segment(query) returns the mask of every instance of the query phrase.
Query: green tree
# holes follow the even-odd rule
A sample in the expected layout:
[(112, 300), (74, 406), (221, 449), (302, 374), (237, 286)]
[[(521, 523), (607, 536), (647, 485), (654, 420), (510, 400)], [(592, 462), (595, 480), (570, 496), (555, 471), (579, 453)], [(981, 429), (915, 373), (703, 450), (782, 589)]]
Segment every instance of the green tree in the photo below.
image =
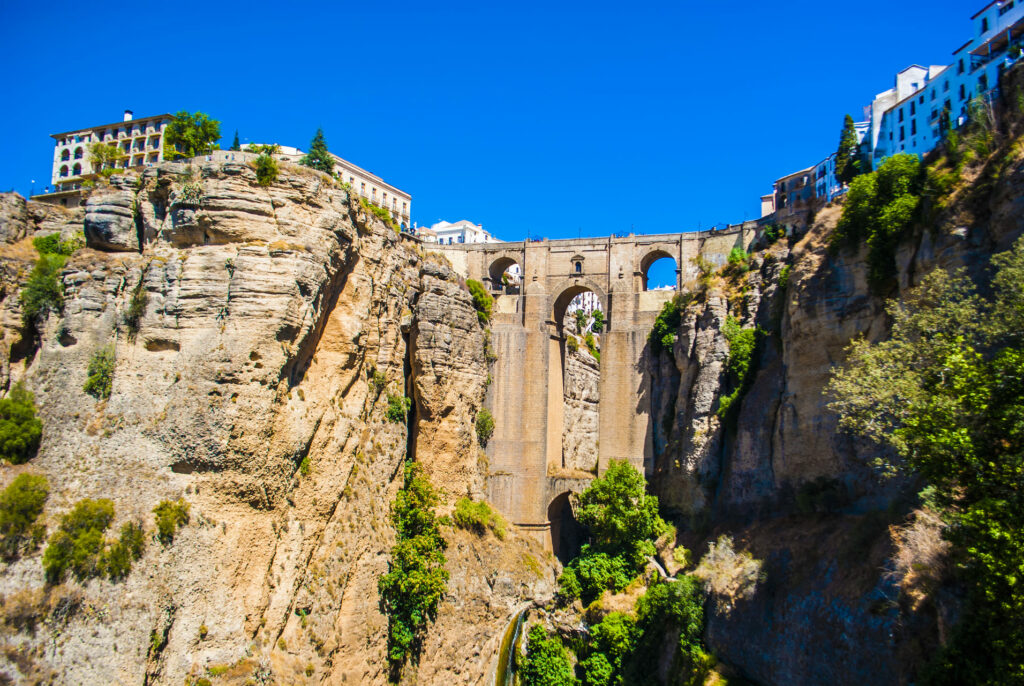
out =
[(398, 675), (407, 658), (418, 656), (427, 624), (435, 618), (438, 604), (446, 589), (449, 576), (444, 567), (446, 543), (440, 533), (438, 520), (434, 510), (440, 498), (417, 463), (407, 463), (405, 471), (405, 483), (392, 505), (390, 519), (396, 531), (396, 542), (391, 551), (389, 571), (377, 580), (383, 613), (388, 617), (388, 657), (393, 678)]
[(101, 400), (109, 398), (112, 391), (112, 381), (116, 364), (115, 352), (113, 345), (106, 345), (95, 352), (90, 359), (87, 371), (87, 377), (82, 389), (90, 395)]
[(318, 128), (310, 144), (310, 151), (301, 159), (300, 164), (304, 165), (329, 174), (333, 174), (334, 161), (329, 153), (324, 135), (322, 129)]
[(201, 112), (191, 113), (183, 110), (176, 113), (165, 129), (164, 154), (165, 158), (184, 157), (193, 157), (211, 152), (220, 138), (220, 122)]
[(240, 151), (241, 147), (238, 130), (236, 129), (233, 140), (230, 150), (235, 151)]
[(481, 324), (485, 325), (489, 323), (492, 314), (493, 302), (493, 298), (482, 283), (475, 280), (469, 279), (465, 282), (472, 297), (474, 308), (477, 310), (478, 318)]
[(950, 525), (945, 533), (959, 551), (970, 600), (966, 615), (925, 681), (935, 684), (999, 684), (1024, 682), (1024, 500), (1024, 286), (1024, 238), (1009, 251), (993, 258), (992, 296), (983, 299), (964, 273), (932, 272), (900, 302), (890, 302), (887, 309), (893, 321), (891, 339), (874, 345), (859, 339), (849, 346), (847, 364), (835, 371), (828, 389), (834, 399), (830, 407), (839, 414), (841, 426), (888, 448), (875, 464), (883, 473), (914, 472), (934, 488), (934, 500)]
[(631, 685), (649, 684), (653, 667), (663, 659), (663, 644), (666, 638), (678, 631), (678, 640), (674, 657), (673, 674), (677, 677), (671, 682), (691, 686), (702, 684), (714, 660), (704, 649), (702, 640), (704, 629), (704, 593), (698, 580), (687, 574), (675, 581), (657, 584), (649, 588), (636, 604), (636, 631), (635, 646), (623, 663), (624, 682)]
[(858, 158), (858, 139), (853, 118), (848, 113), (845, 117), (836, 154), (835, 171), (837, 179), (840, 183), (849, 184), (861, 170)]
[(271, 154), (265, 153), (261, 153), (254, 162), (257, 179), (257, 183), (261, 186), (269, 186), (277, 180), (279, 173), (279, 167), (276, 159)]
[(566, 650), (557, 636), (550, 636), (542, 625), (536, 624), (529, 629), (526, 654), (516, 671), (522, 686), (574, 686), (577, 682)]
[(94, 142), (89, 147), (89, 161), (93, 168), (94, 172), (99, 173), (106, 168), (115, 168), (126, 156), (117, 145), (113, 145), (100, 142)]
[(605, 474), (595, 480), (579, 497), (578, 520), (589, 528), (595, 542), (595, 547), (611, 554), (624, 553), (635, 564), (643, 564), (644, 556), (654, 554), (653, 540), (665, 530), (665, 523), (658, 514), (658, 501), (656, 497), (646, 494), (646, 482), (644, 476), (627, 461), (612, 460)]
[(605, 317), (603, 311), (599, 309), (595, 309), (592, 314), (593, 321), (591, 327), (591, 331), (600, 334), (603, 330), (605, 323)]
[(41, 441), (42, 423), (37, 417), (33, 394), (25, 388), (23, 382), (17, 382), (6, 397), (0, 399), (0, 459), (14, 464), (24, 463), (34, 455)]
[(30, 330), (35, 329), (50, 312), (62, 312), (64, 303), (63, 285), (60, 278), (61, 271), (65, 262), (65, 256), (56, 254), (43, 254), (38, 259), (26, 283), (19, 296), (19, 300), (22, 307), (22, 320)]
[(43, 476), (24, 473), (17, 476), (0, 494), (0, 555), (7, 559), (15, 558), (23, 549), (33, 549), (42, 541), (46, 529), (36, 523), (43, 510), (49, 491), (48, 480)]

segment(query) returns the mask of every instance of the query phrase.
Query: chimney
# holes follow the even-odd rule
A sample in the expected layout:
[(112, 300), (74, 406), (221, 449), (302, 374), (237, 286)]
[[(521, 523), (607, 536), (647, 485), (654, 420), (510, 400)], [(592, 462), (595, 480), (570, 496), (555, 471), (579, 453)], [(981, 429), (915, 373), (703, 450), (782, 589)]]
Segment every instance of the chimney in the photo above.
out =
[(127, 109), (124, 112), (124, 121), (126, 122), (131, 121), (133, 117), (133, 113), (131, 110)]

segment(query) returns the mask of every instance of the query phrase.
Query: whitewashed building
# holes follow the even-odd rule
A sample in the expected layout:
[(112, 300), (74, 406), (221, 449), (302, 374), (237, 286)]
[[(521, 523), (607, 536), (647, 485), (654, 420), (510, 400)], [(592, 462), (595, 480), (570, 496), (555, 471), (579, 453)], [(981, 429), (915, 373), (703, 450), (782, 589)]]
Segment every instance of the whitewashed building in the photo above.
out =
[(502, 242), (483, 229), (482, 225), (475, 224), (467, 220), (461, 220), (453, 223), (445, 221), (437, 222), (428, 228), (437, 236), (436, 242), (440, 244), (492, 243)]

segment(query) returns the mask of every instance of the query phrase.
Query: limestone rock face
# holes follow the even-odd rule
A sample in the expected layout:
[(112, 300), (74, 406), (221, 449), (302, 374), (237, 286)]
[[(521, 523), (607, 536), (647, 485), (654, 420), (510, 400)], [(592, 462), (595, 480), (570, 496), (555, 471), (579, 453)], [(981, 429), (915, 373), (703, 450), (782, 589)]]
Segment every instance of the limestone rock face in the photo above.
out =
[[(24, 470), (45, 475), (52, 487), (44, 518), (52, 532), (63, 514), (80, 498), (111, 498), (117, 511), (109, 536), (131, 519), (153, 530), (153, 508), (163, 499), (185, 498), (191, 505), (190, 521), (167, 545), (152, 537), (129, 577), (119, 583), (97, 580), (45, 590), (39, 552), (0, 566), (0, 596), (24, 598), (53, 631), (1, 630), (24, 660), (0, 657), (0, 668), (17, 681), (41, 674), (58, 683), (182, 683), (214, 666), (231, 666), (225, 683), (302, 681), (308, 668), (325, 683), (386, 683), (386, 618), (379, 607), (377, 580), (386, 570), (394, 532), (387, 517), (409, 457), (420, 459), (434, 484), (445, 492), (445, 509), (463, 494), (481, 495), (486, 473), (473, 426), (488, 377), (483, 334), (467, 292), (444, 266), (422, 261), (420, 248), (366, 213), (325, 175), (284, 163), (277, 183), (261, 188), (248, 166), (224, 164), (195, 167), (169, 163), (147, 170), (138, 184), (116, 179), (88, 196), (86, 212), (29, 206), (0, 215), (0, 231), (14, 239), (66, 222), (88, 232), (89, 246), (70, 257), (61, 276), (66, 294), (63, 316), (51, 315), (36, 341), (24, 340), (17, 291), (36, 254), (13, 245), (0, 250), (0, 328), (5, 386), (21, 379), (35, 393), (45, 431), (39, 454), (26, 465), (0, 470), (0, 488)], [(536, 544), (513, 533), (504, 542), (447, 529), (451, 580), (420, 664), (420, 683), (484, 682), (505, 625), (523, 605), (551, 598), (555, 565)], [(107, 345), (116, 352), (111, 398), (99, 402), (82, 391), (90, 358)], [(384, 418), (389, 395), (410, 395), (415, 401), (408, 426)], [(135, 326), (125, 314), (133, 307), (143, 310)]]
[(98, 188), (86, 200), (84, 231), (89, 247), (106, 251), (138, 252), (140, 248), (135, 216), (136, 212), (136, 192), (132, 187), (136, 180), (135, 176), (115, 177), (111, 178), (111, 185)]
[(14, 243), (24, 238), (29, 226), (29, 218), (25, 199), (17, 193), (1, 193), (0, 198), (0, 241), (8, 243)]
[(575, 351), (565, 348), (565, 366), (563, 374), (564, 417), (563, 422), (563, 469), (594, 472), (598, 467), (599, 397), (600, 364), (584, 345)]

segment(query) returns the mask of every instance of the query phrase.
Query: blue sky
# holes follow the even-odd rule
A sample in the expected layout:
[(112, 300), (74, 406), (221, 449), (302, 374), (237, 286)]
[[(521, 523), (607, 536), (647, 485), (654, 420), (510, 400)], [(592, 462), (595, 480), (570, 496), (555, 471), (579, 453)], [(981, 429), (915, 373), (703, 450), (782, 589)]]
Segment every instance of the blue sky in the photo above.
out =
[(6, 67), (5, 103), (0, 113), (0, 190), (39, 191), (50, 180), (52, 133), (119, 120), (125, 107), (140, 116), (183, 109), (205, 111), (221, 121), (227, 147), (236, 128), (244, 141), (275, 142), (306, 148), (317, 126), (323, 126), (330, 149), (412, 194), (414, 221), (473, 219), (504, 240), (606, 235), (617, 232), (658, 233), (691, 230), (757, 217), (760, 197), (777, 177), (815, 162), (835, 149), (844, 113), (858, 115), (874, 94), (891, 86), (895, 72), (911, 63), (948, 64), (951, 52), (969, 37), (971, 16), (984, 2), (812, 2), (364, 3), (207, 3), (187, 5), (150, 2), (107, 4), (0, 0), (0, 63)]

